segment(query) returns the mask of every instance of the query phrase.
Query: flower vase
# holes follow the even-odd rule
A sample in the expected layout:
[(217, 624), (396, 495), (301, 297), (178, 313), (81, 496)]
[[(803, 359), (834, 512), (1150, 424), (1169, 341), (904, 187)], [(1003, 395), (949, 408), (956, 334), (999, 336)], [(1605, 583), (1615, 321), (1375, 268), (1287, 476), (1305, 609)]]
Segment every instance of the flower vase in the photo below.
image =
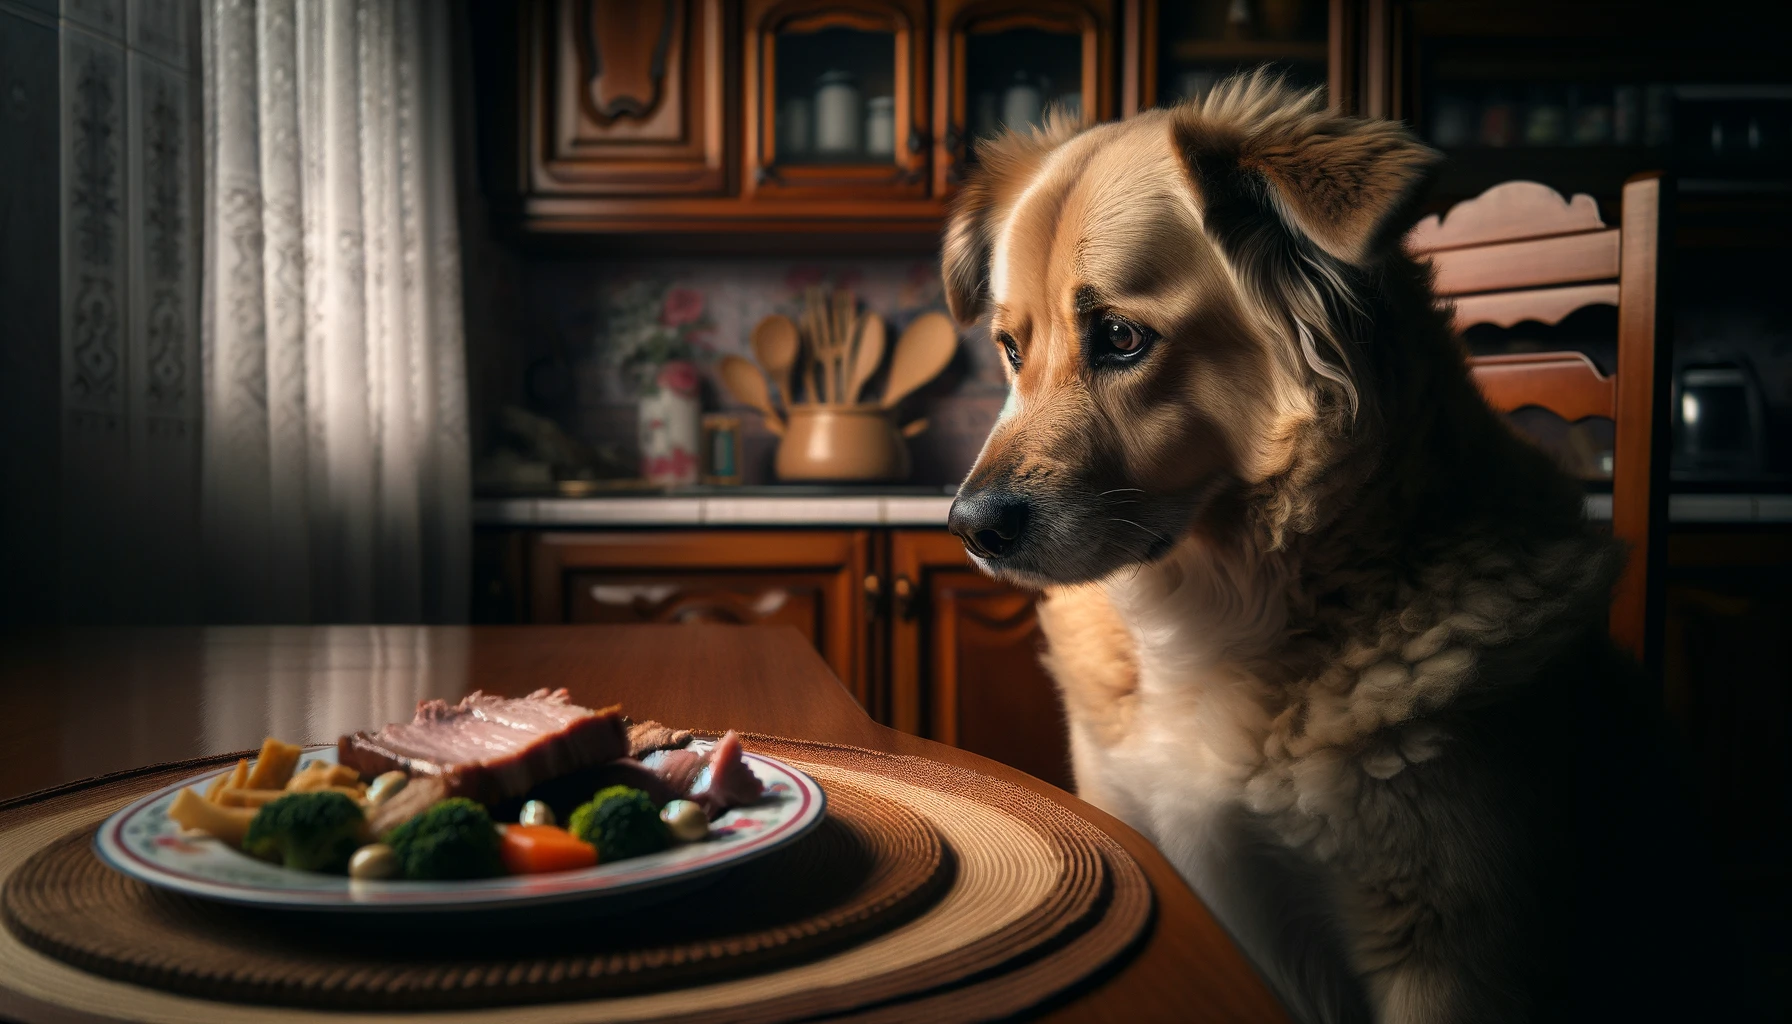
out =
[(701, 408), (698, 371), (691, 363), (679, 361), (664, 364), (655, 375), (655, 391), (641, 399), (638, 409), (638, 432), (642, 475), (653, 485), (672, 486), (695, 484), (699, 479), (701, 432)]

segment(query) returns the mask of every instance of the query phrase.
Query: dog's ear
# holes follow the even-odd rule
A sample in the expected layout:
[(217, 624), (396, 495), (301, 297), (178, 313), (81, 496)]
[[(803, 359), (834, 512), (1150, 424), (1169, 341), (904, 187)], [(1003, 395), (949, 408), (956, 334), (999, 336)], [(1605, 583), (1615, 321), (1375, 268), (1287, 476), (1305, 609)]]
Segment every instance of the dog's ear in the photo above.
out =
[(1247, 142), (1241, 155), (1243, 170), (1259, 172), (1267, 186), (1268, 195), (1285, 221), (1333, 257), (1351, 265), (1361, 266), (1406, 232), (1414, 205), (1441, 157), (1393, 122), (1337, 120), (1338, 134), (1315, 134), (1284, 141)]
[(1055, 109), (1047, 118), (1044, 129), (1010, 131), (976, 146), (978, 165), (969, 175), (952, 203), (942, 243), (942, 278), (949, 311), (960, 323), (969, 324), (984, 316), (988, 306), (990, 269), (998, 228), (1017, 195), (1050, 152), (1078, 131), (1079, 122)]
[(1210, 97), (1203, 107), (1190, 109), (1176, 122), (1174, 142), (1200, 194), (1209, 226), (1222, 241), (1270, 213), (1283, 227), (1344, 264), (1362, 268), (1395, 244), (1409, 225), (1416, 203), (1441, 157), (1396, 123), (1347, 117), (1318, 109), (1317, 96), (1296, 97), (1258, 76), (1251, 76)]

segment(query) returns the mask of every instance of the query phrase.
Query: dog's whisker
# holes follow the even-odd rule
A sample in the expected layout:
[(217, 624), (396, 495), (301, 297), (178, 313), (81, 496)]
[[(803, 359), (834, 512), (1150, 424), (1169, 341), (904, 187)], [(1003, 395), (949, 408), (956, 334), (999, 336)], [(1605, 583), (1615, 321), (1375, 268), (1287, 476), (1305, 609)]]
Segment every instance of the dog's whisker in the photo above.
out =
[(1144, 493), (1143, 488), (1118, 488), (1102, 492), (1099, 497), (1122, 493)]
[(1108, 517), (1110, 521), (1121, 522), (1135, 527), (1154, 539), (1155, 541), (1167, 544), (1172, 544), (1170, 538), (1164, 536), (1142, 525), (1127, 519), (1115, 517)]

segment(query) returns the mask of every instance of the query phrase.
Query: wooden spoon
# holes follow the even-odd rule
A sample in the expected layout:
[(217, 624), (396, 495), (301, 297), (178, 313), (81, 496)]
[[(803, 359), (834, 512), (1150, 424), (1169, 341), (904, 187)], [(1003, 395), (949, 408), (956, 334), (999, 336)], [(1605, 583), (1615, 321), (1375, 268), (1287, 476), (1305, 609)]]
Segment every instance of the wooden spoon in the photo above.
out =
[(951, 322), (943, 314), (931, 312), (916, 318), (903, 332), (896, 345), (889, 376), (881, 402), (882, 408), (891, 409), (906, 396), (938, 375), (952, 359), (957, 347), (957, 333)]
[(727, 355), (722, 358), (719, 368), (722, 381), (733, 396), (742, 402), (758, 410), (763, 414), (767, 428), (774, 434), (782, 436), (784, 432), (784, 424), (775, 409), (771, 401), (766, 380), (759, 368), (747, 360), (736, 355)]
[(761, 366), (779, 388), (786, 410), (795, 403), (796, 366), (800, 345), (797, 328), (788, 317), (778, 314), (765, 317), (754, 329), (751, 338), (751, 346)]
[(882, 317), (873, 312), (869, 312), (859, 319), (861, 324), (852, 358), (851, 375), (845, 394), (846, 404), (855, 404), (861, 400), (861, 391), (880, 365), (884, 354), (886, 335), (886, 327)]

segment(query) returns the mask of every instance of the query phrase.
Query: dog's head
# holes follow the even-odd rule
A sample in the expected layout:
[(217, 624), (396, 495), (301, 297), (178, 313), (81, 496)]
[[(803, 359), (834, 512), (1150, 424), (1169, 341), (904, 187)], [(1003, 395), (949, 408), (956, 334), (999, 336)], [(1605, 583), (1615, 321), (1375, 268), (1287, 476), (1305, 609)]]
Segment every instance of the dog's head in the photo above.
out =
[(1009, 399), (953, 506), (949, 526), (984, 570), (1031, 585), (1093, 580), (1159, 556), (1197, 525), (1223, 494), (1243, 494), (1315, 460), (1316, 437), (1336, 440), (1373, 417), (1353, 349), (1354, 290), (1393, 249), (1435, 156), (1397, 126), (1327, 114), (1316, 99), (1257, 76), (1220, 85), (1205, 101), (1076, 132), (1065, 121), (981, 147), (980, 169), (960, 194), (946, 232), (942, 266), (950, 309), (962, 323), (985, 318), (1008, 366)]

